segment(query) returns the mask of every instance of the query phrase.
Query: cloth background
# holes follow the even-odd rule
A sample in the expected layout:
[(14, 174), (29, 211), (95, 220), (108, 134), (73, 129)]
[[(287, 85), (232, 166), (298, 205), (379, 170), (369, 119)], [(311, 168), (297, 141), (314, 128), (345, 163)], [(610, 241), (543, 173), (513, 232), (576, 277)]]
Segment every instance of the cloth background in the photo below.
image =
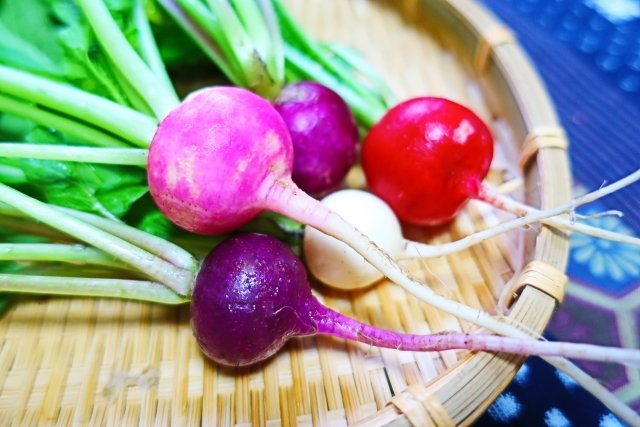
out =
[[(640, 0), (479, 0), (515, 32), (546, 84), (570, 141), (570, 157), (576, 195), (597, 189), (604, 181), (612, 182), (640, 168)], [(546, 336), (550, 339), (640, 348), (640, 249), (574, 234), (571, 243), (570, 260), (567, 272), (570, 279), (566, 300), (553, 318)], [(567, 377), (537, 358), (530, 358), (510, 385), (474, 426), (614, 427), (624, 425), (601, 404)], [(640, 183), (600, 200), (580, 211), (585, 213), (616, 209), (625, 213), (624, 218), (608, 217), (591, 221), (593, 225), (628, 234), (640, 236)], [(640, 412), (640, 370), (611, 364), (577, 362), (581, 367)]]

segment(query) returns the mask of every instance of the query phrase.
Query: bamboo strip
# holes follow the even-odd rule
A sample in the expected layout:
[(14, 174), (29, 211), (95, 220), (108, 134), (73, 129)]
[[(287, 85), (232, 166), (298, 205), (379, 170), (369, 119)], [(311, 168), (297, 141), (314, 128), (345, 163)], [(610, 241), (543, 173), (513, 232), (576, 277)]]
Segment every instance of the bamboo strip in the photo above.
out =
[(188, 409), (188, 390), (189, 378), (188, 374), (189, 370), (189, 341), (192, 332), (187, 329), (183, 329), (179, 331), (178, 344), (178, 354), (175, 360), (174, 389), (172, 401), (171, 420), (171, 425), (186, 425), (186, 420)]
[(12, 425), (21, 425), (27, 409), (27, 405), (41, 364), (44, 352), (44, 345), (39, 344), (34, 352), (28, 357), (23, 375), (21, 379), (21, 384), (16, 401), (14, 404)]
[(123, 417), (121, 425), (128, 427), (137, 427), (140, 415), (140, 405), (136, 403), (128, 403), (125, 408)]
[(73, 342), (73, 338), (68, 338), (63, 341), (56, 358), (55, 363), (52, 368), (52, 373), (45, 393), (40, 416), (40, 422), (49, 425), (53, 425), (60, 409), (60, 404), (66, 384), (74, 348)]
[(319, 427), (329, 427), (328, 410), (324, 392), (322, 385), (318, 380), (310, 384), (310, 394), (312, 418), (313, 425)]
[[(140, 426), (150, 426), (155, 418), (157, 409), (157, 402), (158, 392), (157, 387), (152, 387), (145, 392), (143, 398), (140, 413)], [(148, 360), (148, 367), (152, 369), (159, 369), (161, 357), (161, 350), (162, 346), (160, 333), (158, 331), (154, 331), (150, 336), (149, 353), (147, 357), (144, 358)]]
[(205, 360), (204, 365), (203, 396), (203, 412), (202, 419), (203, 425), (213, 425), (217, 417), (217, 364), (216, 364), (209, 360)]
[(301, 340), (291, 340), (289, 347), (291, 356), (293, 387), (296, 405), (296, 415), (304, 415), (310, 413), (310, 406), (308, 394), (308, 383), (305, 374), (305, 368), (303, 354), (303, 344)]
[(75, 409), (74, 422), (82, 425), (86, 423), (90, 418), (93, 405), (92, 405), (96, 390), (98, 373), (103, 359), (104, 345), (104, 335), (96, 335), (93, 340), (91, 349), (87, 358), (80, 390)]
[(285, 386), (279, 388), (280, 402), (280, 408), (282, 427), (297, 427), (297, 419), (295, 409), (295, 403), (293, 389), (294, 388)]
[[(133, 352), (133, 343), (129, 335), (125, 335), (122, 338), (122, 344), (119, 348), (118, 354), (116, 357), (112, 375), (129, 372), (131, 364)], [(107, 423), (110, 425), (122, 424), (126, 406), (126, 399), (128, 388), (126, 385), (122, 385), (114, 402), (107, 407)], [(106, 394), (107, 389), (106, 388), (102, 390), (102, 394)]]
[(234, 416), (235, 411), (234, 408), (234, 397), (233, 393), (218, 394), (218, 420), (216, 425), (222, 427), (234, 427), (235, 423)]
[(250, 407), (251, 407), (249, 385), (249, 377), (247, 368), (240, 367), (236, 369), (234, 373), (235, 379), (235, 423), (240, 424), (246, 423), (251, 420)]
[(264, 391), (262, 388), (257, 390), (251, 390), (251, 425), (258, 427), (265, 427), (266, 425), (265, 413), (264, 404), (264, 396), (263, 398)]
[(360, 409), (360, 405), (354, 379), (352, 375), (341, 375), (339, 378), (339, 382), (344, 401), (345, 412), (348, 424), (353, 424), (360, 420), (362, 416)]
[(161, 427), (169, 425), (171, 421), (170, 417), (171, 409), (171, 402), (166, 399), (162, 399), (158, 401), (158, 408), (154, 424), (154, 427)]

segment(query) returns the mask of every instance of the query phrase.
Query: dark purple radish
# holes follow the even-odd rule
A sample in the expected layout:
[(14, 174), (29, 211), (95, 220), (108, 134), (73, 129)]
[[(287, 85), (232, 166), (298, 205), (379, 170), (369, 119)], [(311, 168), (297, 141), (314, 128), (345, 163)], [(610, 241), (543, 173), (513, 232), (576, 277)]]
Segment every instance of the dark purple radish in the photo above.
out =
[(212, 360), (229, 365), (246, 365), (265, 359), (280, 349), (291, 336), (314, 334), (316, 326), (309, 313), (315, 307), (304, 266), (288, 247), (276, 239), (261, 234), (244, 234), (226, 240), (214, 249), (205, 259), (194, 284), (191, 306), (191, 320), (194, 334), (201, 348)]
[(198, 343), (206, 355), (215, 361), (227, 365), (247, 365), (266, 359), (280, 349), (290, 337), (303, 335), (326, 334), (375, 346), (410, 351), (439, 351), (451, 349), (502, 351), (520, 354), (559, 355), (634, 364), (640, 363), (640, 351), (634, 350), (604, 348), (590, 345), (560, 343), (506, 338), (497, 336), (444, 333), (432, 335), (419, 335), (403, 334), (370, 326), (344, 316), (324, 306), (312, 295), (303, 264), (285, 244), (270, 236), (255, 234), (245, 234), (229, 238), (214, 249), (204, 261), (194, 285), (191, 306), (191, 319), (193, 331)]
[(356, 122), (348, 106), (339, 95), (330, 89), (318, 83), (305, 81), (289, 84), (283, 88), (273, 105), (283, 118), (290, 132), (294, 150), (294, 164), (291, 178), (303, 191), (316, 198), (320, 198), (339, 188), (350, 168), (355, 164), (359, 139)]

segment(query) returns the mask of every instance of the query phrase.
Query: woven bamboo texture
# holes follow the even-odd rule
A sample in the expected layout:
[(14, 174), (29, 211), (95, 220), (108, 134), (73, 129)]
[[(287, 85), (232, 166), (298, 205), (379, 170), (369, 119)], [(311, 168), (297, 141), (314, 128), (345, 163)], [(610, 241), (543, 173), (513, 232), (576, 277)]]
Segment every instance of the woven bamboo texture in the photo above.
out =
[[(189, 328), (189, 306), (167, 307), (128, 301), (24, 297), (0, 321), (0, 426), (281, 426), (323, 426), (407, 424), (408, 420), (389, 401), (412, 385), (426, 386), (435, 405), (447, 415), (433, 425), (467, 425), (483, 412), (514, 375), (524, 358), (510, 355), (456, 351), (416, 353), (375, 348), (322, 336), (294, 339), (274, 357), (259, 365), (240, 369), (218, 366), (202, 357)], [(343, 42), (358, 49), (384, 77), (400, 100), (420, 95), (444, 96), (470, 106), (492, 125), (497, 141), (496, 161), (489, 179), (498, 184), (518, 174), (520, 146), (534, 130), (558, 125), (544, 90), (520, 50), (491, 17), (469, 0), (444, 0), (391, 2), (359, 0), (291, 0), (286, 2), (295, 18), (316, 38)], [(495, 313), (496, 303), (505, 282), (534, 258), (564, 271), (568, 243), (563, 233), (520, 229), (443, 259), (403, 262), (410, 271), (438, 292), (478, 309)], [(474, 326), (426, 305), (385, 280), (369, 290), (346, 294), (315, 285), (314, 292), (327, 306), (376, 326), (418, 334), (445, 330), (474, 331)], [(547, 208), (568, 199), (570, 179), (563, 148), (543, 145), (537, 156), (535, 148), (525, 173), (527, 201)], [(497, 224), (504, 217), (480, 203), (471, 203), (450, 227), (430, 233), (421, 229), (406, 229), (406, 237), (440, 244)], [(536, 331), (543, 331), (556, 303), (550, 296), (527, 286), (509, 315)], [(363, 185), (357, 167), (348, 178), (352, 187)], [(527, 244), (522, 255), (515, 249), (520, 238)]]

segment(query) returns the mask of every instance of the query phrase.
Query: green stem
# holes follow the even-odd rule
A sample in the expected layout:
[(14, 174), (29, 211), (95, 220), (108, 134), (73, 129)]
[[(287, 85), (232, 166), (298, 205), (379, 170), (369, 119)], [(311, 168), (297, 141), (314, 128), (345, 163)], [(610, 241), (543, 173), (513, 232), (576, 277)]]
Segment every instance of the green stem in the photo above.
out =
[(96, 95), (88, 93), (79, 89), (59, 83), (24, 72), (0, 65), (0, 91), (59, 112), (65, 115), (71, 116), (113, 133), (134, 144), (143, 147), (148, 147), (150, 142), (158, 127), (158, 123), (155, 119)]
[[(272, 0), (257, 0), (263, 16), (271, 42), (273, 65), (270, 65), (275, 69), (271, 72), (277, 81), (284, 83), (285, 68), (284, 48), (282, 35), (276, 12)], [(269, 68), (269, 63), (267, 65)]]
[(116, 279), (86, 278), (39, 276), (0, 274), (0, 291), (38, 294), (75, 296), (120, 298), (174, 305), (188, 303), (188, 299), (177, 294), (161, 284), (147, 281)]
[(44, 203), (29, 197), (7, 186), (0, 184), (0, 201), (5, 203), (26, 214), (44, 223), (108, 253), (135, 267), (144, 273), (184, 295), (190, 291), (194, 278), (194, 273), (181, 269), (158, 257), (126, 241), (104, 231), (96, 227), (50, 207)]
[(76, 244), (69, 245), (65, 244), (51, 244), (5, 243), (0, 245), (0, 261), (47, 261), (62, 262), (80, 264), (94, 264), (108, 267), (131, 270), (130, 266), (99, 250), (82, 245)]
[(397, 99), (389, 87), (373, 67), (352, 48), (335, 42), (323, 44), (325, 49), (341, 61), (355, 73), (362, 75), (367, 79), (375, 94), (379, 94), (386, 105), (388, 107), (397, 103)]
[(121, 71), (113, 62), (106, 60), (106, 66), (110, 68), (115, 82), (117, 82), (117, 86), (124, 95), (125, 102), (132, 107), (141, 113), (153, 117), (155, 120), (155, 114), (146, 101), (138, 91), (123, 74)]
[[(285, 58), (299, 67), (302, 64), (296, 63), (300, 55), (306, 56), (307, 60), (307, 69), (309, 65), (322, 69), (325, 74), (331, 75), (332, 79), (324, 79), (319, 82), (340, 94), (351, 107), (356, 115), (368, 126), (374, 124), (386, 111), (386, 106), (379, 97), (371, 93), (371, 89), (362, 83), (350, 69), (326, 53), (321, 44), (309, 38), (291, 16), (279, 0), (272, 0), (276, 10), (285, 39), (289, 47), (285, 46)], [(342, 95), (347, 87), (353, 95), (346, 97)], [(290, 56), (292, 49), (299, 53), (294, 57)], [(307, 76), (310, 78), (317, 73), (312, 73)]]
[(208, 235), (210, 236), (191, 234), (185, 234), (183, 235), (178, 235), (170, 238), (172, 242), (178, 245), (182, 248), (188, 249), (192, 253), (199, 256), (204, 257), (216, 246), (230, 236), (228, 234), (222, 235)]
[(278, 74), (278, 65), (276, 55), (276, 45), (279, 40), (280, 50), (282, 54), (282, 38), (273, 39), (271, 35), (280, 35), (279, 27), (269, 29), (267, 25), (265, 18), (261, 9), (256, 2), (258, 0), (230, 0), (231, 3), (248, 37), (252, 42), (259, 57), (262, 63), (262, 67), (264, 72), (262, 80), (266, 80), (263, 85), (264, 87), (260, 92), (261, 95), (269, 99), (275, 98), (280, 92), (283, 82), (282, 76)]
[[(34, 221), (28, 220), (22, 216), (18, 217), (15, 216), (16, 211), (4, 204), (0, 202), (0, 228), (6, 228), (20, 233), (38, 236), (58, 242), (72, 242), (75, 240), (69, 236), (51, 228)], [(9, 213), (5, 208), (13, 210)]]
[(79, 4), (101, 44), (114, 64), (118, 67), (133, 87), (135, 87), (148, 104), (153, 110), (159, 120), (164, 119), (180, 102), (174, 91), (168, 91), (164, 84), (159, 83), (156, 77), (134, 50), (125, 37), (102, 0), (79, 0)]
[(34, 105), (11, 98), (11, 97), (0, 94), (0, 111), (19, 116), (33, 121), (41, 125), (55, 129), (55, 130), (87, 142), (92, 145), (104, 147), (125, 148), (130, 147), (127, 143), (104, 132), (78, 121), (72, 120), (62, 116), (41, 109)]
[(138, 39), (140, 52), (143, 59), (157, 78), (160, 83), (163, 84), (168, 92), (173, 92), (178, 99), (178, 95), (175, 93), (175, 89), (170, 79), (154, 38), (152, 32), (150, 25), (145, 12), (142, 0), (136, 0), (134, 7), (134, 17), (135, 25), (138, 31)]
[(214, 15), (214, 22), (217, 28), (216, 34), (211, 34), (224, 50), (228, 58), (234, 58), (239, 65), (239, 69), (243, 74), (249, 89), (256, 90), (262, 87), (265, 80), (265, 74), (264, 65), (251, 39), (234, 11), (230, 5), (226, 0), (207, 0), (207, 3)]
[(220, 57), (224, 59), (225, 65), (228, 64), (227, 73), (222, 67), (221, 69), (229, 79), (235, 82), (239, 82), (238, 86), (246, 88), (250, 87), (251, 83), (246, 75), (245, 68), (226, 35), (220, 17), (213, 12), (199, 0), (176, 0), (179, 5), (213, 41), (220, 51)]
[(178, 246), (161, 238), (137, 229), (120, 222), (114, 221), (84, 212), (66, 208), (56, 207), (57, 209), (122, 239), (139, 247), (171, 263), (180, 268), (194, 274), (198, 272), (199, 268), (199, 264), (190, 253)]
[(325, 68), (330, 73), (343, 82), (343, 84), (350, 86), (355, 92), (362, 96), (366, 97), (370, 96), (368, 92), (355, 77), (352, 72), (328, 56), (323, 49), (321, 44), (307, 36), (306, 34), (293, 18), (289, 14), (285, 7), (281, 4), (280, 0), (273, 0), (280, 22), (282, 27), (289, 36), (286, 42), (296, 47)]
[[(67, 208), (48, 205), (47, 206), (62, 212), (135, 245), (171, 263), (180, 268), (188, 271), (194, 274), (199, 270), (199, 264), (190, 253), (178, 246), (163, 239), (132, 227), (120, 222), (114, 221), (91, 214)], [(23, 217), (23, 213), (6, 204), (0, 202), (0, 214), (10, 216), (14, 216)], [(201, 239), (213, 239), (214, 242), (211, 247), (215, 246), (216, 236), (202, 236)]]
[(123, 148), (107, 148), (85, 147), (58, 145), (31, 144), (25, 143), (8, 143), (0, 142), (0, 157), (25, 158), (93, 163), (123, 165), (132, 165), (146, 167), (148, 155), (148, 150), (143, 149)]
[(178, 5), (176, 0), (157, 0), (179, 25), (228, 78), (235, 86), (246, 87), (246, 85), (238, 71), (233, 69), (233, 65), (225, 55), (221, 48), (210, 34), (210, 30), (207, 29), (207, 25), (211, 25), (211, 21), (207, 19), (207, 15), (212, 16), (211, 12), (200, 2), (192, 0), (177, 0), (181, 3)]

